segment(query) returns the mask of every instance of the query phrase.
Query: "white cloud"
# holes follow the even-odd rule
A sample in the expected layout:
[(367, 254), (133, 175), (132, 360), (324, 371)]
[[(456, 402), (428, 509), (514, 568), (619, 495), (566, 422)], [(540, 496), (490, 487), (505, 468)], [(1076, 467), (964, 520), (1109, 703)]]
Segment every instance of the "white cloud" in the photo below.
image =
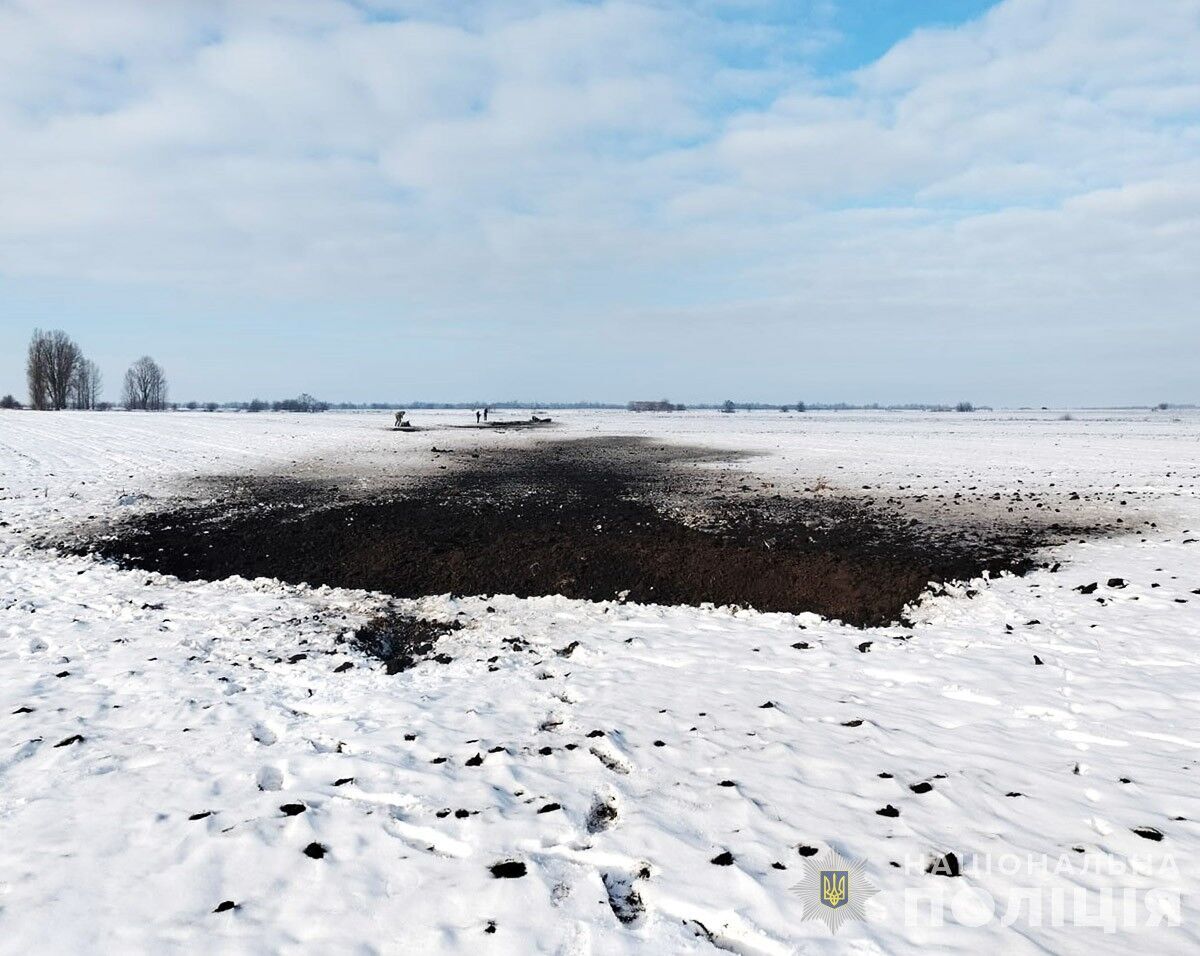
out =
[(756, 5), (643, 2), (481, 4), (324, 1), (241, 3), (0, 0), (0, 275), (128, 282), (239, 292), (248, 297), (371, 295), (446, 316), (493, 309), (498, 319), (556, 323), (573, 316), (630, 315), (668, 323), (728, 312), (770, 330), (787, 310), (853, 326), (889, 302), (894, 322), (936, 326), (964, 313), (1046, 329), (1073, 296), (1110, 322), (1133, 321), (1132, 310), (1170, 312), (1200, 289), (1186, 262), (1200, 255), (1200, 222), (1193, 183), (1200, 180), (1200, 18), (1199, 0), (1006, 0), (974, 23), (916, 33), (853, 75), (818, 78), (796, 53), (829, 44), (828, 11), (814, 3), (798, 32), (753, 20)]

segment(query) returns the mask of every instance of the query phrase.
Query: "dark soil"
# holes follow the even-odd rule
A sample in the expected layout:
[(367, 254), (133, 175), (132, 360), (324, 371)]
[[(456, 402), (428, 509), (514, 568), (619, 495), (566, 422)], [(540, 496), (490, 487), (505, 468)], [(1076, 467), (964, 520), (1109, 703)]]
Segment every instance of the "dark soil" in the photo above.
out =
[[(129, 566), (200, 580), (239, 575), (380, 591), (403, 598), (434, 594), (559, 594), (578, 599), (751, 606), (764, 611), (812, 611), (860, 626), (894, 623), (930, 583), (977, 578), (984, 570), (1022, 573), (1033, 565), (1033, 552), (1082, 529), (1006, 518), (940, 525), (876, 505), (872, 499), (828, 493), (786, 496), (767, 490), (753, 492), (729, 473), (694, 467), (713, 452), (657, 447), (632, 439), (546, 442), (526, 449), (463, 454), (461, 466), (407, 488), (351, 493), (342, 485), (286, 479), (232, 478), (214, 485), (216, 496), (202, 505), (142, 516), (74, 549), (95, 552)], [(419, 656), (434, 633), (385, 631), (365, 636), (385, 659)]]
[(389, 613), (375, 618), (355, 633), (355, 641), (364, 652), (385, 662), (386, 673), (393, 674), (409, 669), (418, 662), (432, 657), (437, 640), (446, 633), (461, 628), (457, 623), (446, 624), (393, 613)]

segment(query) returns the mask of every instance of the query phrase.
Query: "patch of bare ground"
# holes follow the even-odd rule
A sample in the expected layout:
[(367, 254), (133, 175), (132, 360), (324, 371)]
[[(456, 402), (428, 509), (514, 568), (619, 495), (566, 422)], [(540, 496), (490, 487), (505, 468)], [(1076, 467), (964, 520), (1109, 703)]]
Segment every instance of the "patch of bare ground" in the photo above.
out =
[(351, 493), (327, 481), (231, 477), (211, 502), (138, 516), (100, 536), (72, 546), (135, 567), (195, 580), (238, 575), (379, 591), (405, 598), (439, 593), (546, 595), (603, 601), (619, 596), (643, 603), (741, 605), (765, 611), (813, 612), (863, 627), (897, 621), (930, 583), (977, 578), (985, 571), (1022, 573), (1034, 566), (1037, 550), (1081, 534), (1110, 530), (1085, 522), (1081, 514), (1031, 520), (1009, 514), (940, 522), (936, 515), (916, 517), (867, 497), (836, 493), (790, 494), (743, 485), (730, 495), (730, 472), (686, 466), (719, 456), (711, 450), (658, 446), (635, 438), (555, 441), (473, 455), (446, 472), (400, 488)]

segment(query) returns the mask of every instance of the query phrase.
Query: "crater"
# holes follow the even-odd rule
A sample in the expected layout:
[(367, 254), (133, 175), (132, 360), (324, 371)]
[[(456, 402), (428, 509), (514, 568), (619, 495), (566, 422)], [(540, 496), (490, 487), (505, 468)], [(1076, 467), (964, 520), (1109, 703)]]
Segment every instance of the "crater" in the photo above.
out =
[(359, 482), (240, 476), (206, 480), (205, 500), (136, 516), (70, 545), (72, 551), (97, 554), (126, 567), (156, 571), (188, 580), (269, 577), (287, 582), (373, 590), (396, 596), (506, 594), (680, 605), (736, 605), (765, 611), (812, 612), (862, 627), (896, 622), (933, 582), (975, 579), (985, 572), (1022, 574), (1035, 566), (1038, 550), (1080, 535), (1112, 530), (1086, 522), (1081, 511), (1049, 522), (1040, 514), (991, 514), (983, 504), (967, 518), (906, 511), (866, 495), (776, 487), (759, 475), (711, 465), (725, 453), (625, 438), (543, 441), (524, 447), (483, 449), (452, 457), (454, 468), (409, 483), (378, 481), (364, 489)]

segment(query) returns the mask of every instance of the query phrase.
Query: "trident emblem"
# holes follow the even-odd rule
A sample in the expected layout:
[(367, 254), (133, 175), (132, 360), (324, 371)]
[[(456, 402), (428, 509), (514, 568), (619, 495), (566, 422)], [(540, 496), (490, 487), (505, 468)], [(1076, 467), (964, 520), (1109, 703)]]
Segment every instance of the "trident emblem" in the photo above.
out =
[(821, 875), (821, 891), (820, 902), (829, 908), (836, 909), (848, 903), (848, 870), (822, 870)]
[(844, 857), (832, 848), (822, 856), (805, 862), (805, 875), (803, 880), (792, 888), (804, 901), (804, 918), (822, 920), (834, 934), (846, 921), (866, 920), (864, 903), (879, 891), (865, 876), (865, 862)]

